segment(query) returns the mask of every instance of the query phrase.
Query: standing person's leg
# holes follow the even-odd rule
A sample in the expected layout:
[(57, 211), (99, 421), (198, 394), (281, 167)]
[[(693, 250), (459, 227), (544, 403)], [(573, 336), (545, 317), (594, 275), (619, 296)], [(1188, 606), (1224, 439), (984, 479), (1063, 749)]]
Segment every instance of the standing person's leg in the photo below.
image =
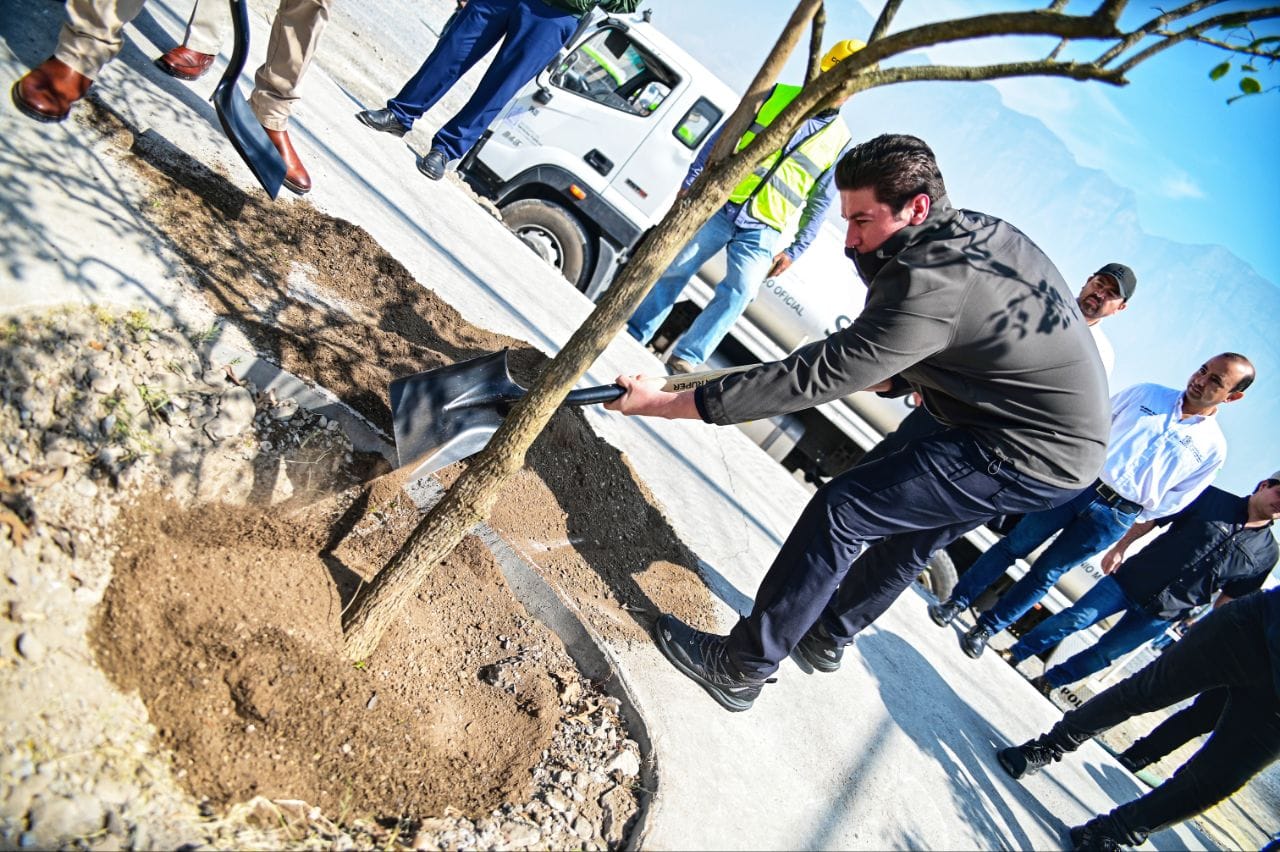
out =
[(118, 54), (123, 44), (122, 29), (141, 10), (144, 0), (66, 0), (67, 21), (62, 27), (54, 54), (17, 81), (10, 92), (16, 107), (28, 117), (43, 122), (57, 122), (65, 119), (72, 105), (84, 96), (103, 67)]
[[(493, 119), (514, 94), (550, 62), (576, 29), (578, 20), (573, 14), (539, 0), (516, 0), (505, 39), (467, 103), (436, 132), (431, 148), (441, 150), (448, 160), (460, 158), (470, 150)], [(462, 27), (461, 17), (455, 27)]]
[(1129, 609), (1115, 626), (1108, 630), (1094, 644), (1045, 672), (1043, 678), (1049, 686), (1057, 687), (1077, 682), (1105, 668), (1126, 654), (1159, 635), (1169, 625), (1166, 620), (1154, 618), (1139, 610)]
[(922, 404), (915, 408), (900, 422), (895, 430), (884, 436), (881, 441), (859, 459), (857, 464), (864, 464), (879, 460), (901, 449), (909, 442), (944, 430), (948, 428), (934, 418)]
[[(763, 580), (750, 615), (740, 620), (730, 633), (725, 652), (739, 672), (760, 679), (771, 673), (819, 618), (868, 544), (890, 536), (904, 535), (920, 539), (920, 544), (901, 548), (898, 553), (929, 554), (940, 538), (954, 537), (956, 528), (1006, 512), (1040, 511), (1073, 493), (1023, 476), (989, 455), (964, 430), (949, 430), (919, 442), (883, 461), (850, 469), (821, 488), (806, 507)], [(880, 565), (887, 576), (870, 577), (860, 594), (874, 598), (879, 582), (902, 590), (892, 565)]]
[(1150, 834), (1195, 816), (1233, 793), (1259, 772), (1280, 758), (1280, 703), (1273, 684), (1265, 683), (1253, 688), (1230, 687), (1228, 701), (1212, 734), (1198, 752), (1170, 778), (1145, 795), (1113, 810), (1109, 818), (1123, 842), (1139, 846)]
[[(1135, 515), (1122, 512), (1098, 500), (1091, 499), (1065, 527), (1055, 541), (1036, 559), (1029, 572), (1002, 595), (997, 603), (978, 618), (978, 625), (993, 635), (1015, 621), (1044, 596), (1062, 574), (1114, 543), (1133, 524)], [(1096, 496), (1090, 489), (1083, 494)]]
[(187, 81), (194, 81), (203, 76), (212, 65), (221, 46), (221, 31), (227, 19), (228, 5), (218, 0), (195, 0), (183, 40), (156, 60), (156, 66), (171, 76)]
[(703, 363), (720, 343), (734, 323), (754, 298), (772, 262), (775, 244), (780, 234), (771, 228), (757, 229), (738, 228), (727, 245), (727, 272), (725, 278), (715, 287), (712, 298), (676, 343), (673, 355), (695, 365)]
[(406, 130), (439, 100), (466, 72), (486, 55), (507, 33), (510, 15), (517, 0), (470, 0), (457, 14), (452, 24), (437, 42), (428, 57), (395, 97), (387, 101), (387, 108)]
[(1058, 644), (1065, 638), (1129, 607), (1130, 603), (1115, 579), (1109, 576), (1104, 576), (1072, 606), (1047, 618), (1026, 634), (1010, 648), (1010, 661), (1017, 664)]
[(285, 131), (291, 113), (299, 98), (300, 85), (314, 57), (314, 53), (329, 19), (333, 0), (281, 0), (271, 29), (265, 62), (255, 71), (255, 86), (248, 100), (260, 122), (269, 130)]
[(1167, 719), (1145, 736), (1137, 741), (1118, 756), (1135, 771), (1156, 762), (1196, 737), (1213, 730), (1227, 703), (1229, 692), (1225, 687), (1212, 689), (1200, 694), (1192, 704)]
[(726, 216), (722, 207), (703, 225), (677, 254), (667, 269), (655, 283), (629, 319), (627, 325), (628, 333), (641, 343), (647, 343), (666, 319), (684, 287), (701, 266), (728, 244), (736, 230), (730, 217)]
[(1045, 511), (1028, 514), (1010, 532), (991, 547), (962, 574), (947, 603), (961, 610), (969, 606), (1018, 559), (1026, 557), (1056, 532), (1062, 529), (1091, 499), (1089, 491), (1078, 493), (1065, 504)]

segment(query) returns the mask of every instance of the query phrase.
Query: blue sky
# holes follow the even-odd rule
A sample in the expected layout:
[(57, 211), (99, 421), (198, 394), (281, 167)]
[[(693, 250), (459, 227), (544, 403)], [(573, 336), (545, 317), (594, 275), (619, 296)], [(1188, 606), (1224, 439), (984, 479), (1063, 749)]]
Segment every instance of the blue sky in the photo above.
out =
[[(1280, 192), (1280, 160), (1272, 150), (1280, 136), (1280, 93), (1264, 94), (1226, 105), (1237, 78), (1212, 82), (1207, 73), (1226, 56), (1217, 48), (1183, 43), (1133, 70), (1128, 87), (1048, 78), (1028, 78), (982, 84), (915, 84), (885, 88), (855, 98), (843, 110), (857, 139), (890, 129), (919, 133), (936, 148), (955, 203), (1004, 216), (1044, 244), (1073, 288), (1101, 263), (1117, 259), (1139, 265), (1140, 289), (1129, 310), (1105, 326), (1118, 354), (1113, 389), (1145, 380), (1179, 388), (1202, 360), (1221, 350), (1244, 351), (1259, 365), (1259, 381), (1245, 400), (1224, 410), (1220, 420), (1231, 450), (1217, 484), (1242, 493), (1280, 465), (1280, 446), (1272, 439), (1280, 416), (1280, 344), (1274, 333), (1280, 322), (1280, 250), (1274, 200)], [(728, 82), (741, 90), (753, 75), (795, 6), (784, 0), (741, 0), (737, 3), (649, 0), (656, 24)], [(1042, 56), (1053, 44), (1006, 38), (930, 52), (932, 61), (966, 64)], [(1044, 5), (980, 0), (906, 0), (894, 29), (933, 19)], [(871, 0), (827, 0), (827, 41), (866, 36), (880, 4)], [(973, 95), (978, 86), (994, 87), (1006, 110), (997, 116), (995, 129), (981, 125), (980, 151), (956, 147), (994, 98)], [(1125, 19), (1145, 20), (1155, 9), (1150, 1), (1132, 3)], [(802, 79), (802, 55), (781, 76), (788, 83)], [(1099, 232), (1087, 204), (1097, 204), (1108, 229)], [(1046, 141), (1056, 137), (1064, 154), (1047, 150)], [(952, 87), (924, 93), (915, 87)], [(1280, 82), (1274, 71), (1263, 84)], [(1077, 199), (1068, 194), (1087, 184)]]

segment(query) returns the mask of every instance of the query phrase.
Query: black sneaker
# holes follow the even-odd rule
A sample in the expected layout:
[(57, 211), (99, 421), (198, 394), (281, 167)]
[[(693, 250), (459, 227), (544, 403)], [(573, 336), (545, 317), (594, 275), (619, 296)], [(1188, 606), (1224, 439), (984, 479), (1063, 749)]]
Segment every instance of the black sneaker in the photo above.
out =
[(693, 629), (670, 614), (664, 614), (655, 622), (654, 633), (658, 648), (676, 668), (702, 686), (717, 702), (730, 711), (739, 712), (749, 709), (765, 683), (774, 683), (776, 679), (754, 679), (739, 674), (728, 659), (724, 647), (727, 637), (718, 636)]
[(929, 605), (927, 609), (929, 616), (934, 623), (941, 627), (945, 627), (951, 624), (958, 615), (963, 611), (965, 607), (950, 601)]
[(1123, 835), (1109, 816), (1099, 816), (1080, 826), (1072, 827), (1069, 832), (1073, 850), (1077, 852), (1116, 852), (1125, 846)]
[(1049, 741), (1046, 735), (1018, 746), (1003, 749), (997, 752), (998, 761), (1007, 773), (1016, 780), (1036, 773), (1049, 764), (1061, 759), (1063, 751)]
[(990, 630), (979, 624), (961, 636), (960, 641), (961, 648), (967, 656), (976, 659), (981, 656), (992, 634)]
[(805, 635), (796, 646), (794, 650), (797, 656), (815, 670), (824, 673), (836, 672), (840, 667), (844, 650), (844, 646), (836, 642), (820, 624), (815, 624)]
[(410, 129), (403, 124), (390, 109), (381, 109), (379, 110), (365, 110), (357, 113), (356, 118), (363, 124), (377, 131), (389, 133), (398, 137), (402, 137), (408, 133)]
[(448, 160), (447, 155), (442, 151), (434, 148), (417, 161), (417, 167), (420, 172), (432, 180), (438, 181), (444, 176)]

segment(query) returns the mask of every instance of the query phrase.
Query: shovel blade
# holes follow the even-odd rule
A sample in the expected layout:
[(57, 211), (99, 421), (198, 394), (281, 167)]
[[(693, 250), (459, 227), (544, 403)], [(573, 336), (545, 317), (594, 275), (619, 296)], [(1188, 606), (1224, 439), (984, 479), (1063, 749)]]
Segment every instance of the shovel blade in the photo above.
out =
[(235, 81), (224, 78), (217, 87), (213, 97), (215, 110), (225, 134), (234, 148), (250, 169), (260, 184), (272, 199), (276, 198), (281, 188), (286, 171), (286, 166), (279, 152), (271, 142), (246, 100), (239, 95)]
[(507, 363), (507, 350), (393, 380), (390, 385), (390, 399), (399, 467), (418, 463), (410, 478), (432, 473), (482, 450), (502, 422), (511, 404), (527, 392), (511, 378)]

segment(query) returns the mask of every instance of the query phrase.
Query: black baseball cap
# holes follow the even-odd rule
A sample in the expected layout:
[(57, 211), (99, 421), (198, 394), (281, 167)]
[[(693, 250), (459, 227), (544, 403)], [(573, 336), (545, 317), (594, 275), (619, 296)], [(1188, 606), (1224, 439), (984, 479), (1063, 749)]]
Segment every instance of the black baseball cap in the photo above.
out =
[(1098, 275), (1107, 275), (1117, 282), (1121, 296), (1125, 301), (1129, 300), (1136, 289), (1137, 279), (1132, 269), (1126, 265), (1113, 262), (1105, 265), (1093, 274)]

